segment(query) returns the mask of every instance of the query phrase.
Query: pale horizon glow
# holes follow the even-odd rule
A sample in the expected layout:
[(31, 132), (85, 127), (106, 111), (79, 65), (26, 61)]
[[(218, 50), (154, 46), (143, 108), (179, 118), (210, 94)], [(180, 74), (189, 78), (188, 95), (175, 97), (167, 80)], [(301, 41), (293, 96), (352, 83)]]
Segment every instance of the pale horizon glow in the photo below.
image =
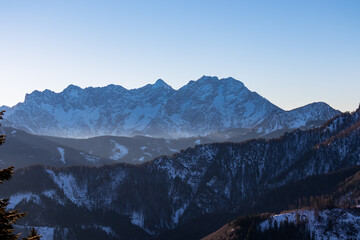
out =
[(132, 1), (52, 1), (38, 0), (32, 1), (0, 1), (0, 80), (1, 86), (0, 105), (12, 106), (24, 100), (25, 94), (38, 90), (50, 89), (55, 92), (60, 92), (72, 83), (82, 88), (91, 87), (100, 87), (112, 84), (120, 85), (128, 89), (138, 88), (161, 79), (176, 89), (204, 75), (221, 78), (232, 77), (244, 83), (249, 90), (256, 92), (284, 110), (289, 110), (314, 102), (322, 101), (341, 111), (354, 111), (360, 104), (360, 14), (360, 2), (355, 0), (343, 1), (324, 0), (318, 1), (212, 1), (181, 1), (177, 2), (136, 0)]

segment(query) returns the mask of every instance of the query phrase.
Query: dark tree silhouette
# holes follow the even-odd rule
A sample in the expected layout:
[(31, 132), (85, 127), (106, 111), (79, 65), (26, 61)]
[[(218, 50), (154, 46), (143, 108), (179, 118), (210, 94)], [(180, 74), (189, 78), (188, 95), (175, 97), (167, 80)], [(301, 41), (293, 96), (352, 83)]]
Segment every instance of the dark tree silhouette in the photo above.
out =
[[(15, 234), (14, 231), (13, 224), (20, 218), (24, 217), (27, 213), (20, 213), (19, 210), (15, 210), (9, 211), (6, 209), (9, 203), (9, 199), (0, 199), (0, 240), (17, 240), (20, 234)], [(13, 166), (0, 170), (0, 184), (11, 179), (14, 170)], [(22, 238), (28, 240), (39, 240), (40, 236), (37, 235), (36, 230), (34, 236), (32, 236), (33, 230), (29, 238)], [(4, 144), (6, 135), (0, 135), (0, 145)], [(3, 119), (4, 111), (0, 111), (0, 120)]]

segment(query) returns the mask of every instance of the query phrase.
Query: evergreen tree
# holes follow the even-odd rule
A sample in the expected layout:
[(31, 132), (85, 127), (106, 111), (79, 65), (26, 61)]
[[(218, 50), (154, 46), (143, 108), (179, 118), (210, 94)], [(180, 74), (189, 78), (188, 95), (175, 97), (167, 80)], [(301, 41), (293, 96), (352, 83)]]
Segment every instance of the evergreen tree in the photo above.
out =
[[(20, 218), (24, 217), (26, 213), (19, 213), (19, 210), (15, 210), (9, 211), (6, 209), (9, 203), (9, 199), (0, 199), (0, 239), (3, 240), (17, 240), (20, 234), (15, 234), (14, 231), (13, 224)], [(12, 166), (5, 169), (0, 170), (0, 184), (11, 179), (14, 169)], [(5, 141), (5, 135), (0, 135), (0, 145), (2, 145)], [(36, 235), (36, 230), (34, 236), (38, 238), (26, 238), (24, 239), (31, 240), (39, 240), (40, 236)], [(2, 117), (5, 111), (0, 111), (0, 120), (3, 119)]]

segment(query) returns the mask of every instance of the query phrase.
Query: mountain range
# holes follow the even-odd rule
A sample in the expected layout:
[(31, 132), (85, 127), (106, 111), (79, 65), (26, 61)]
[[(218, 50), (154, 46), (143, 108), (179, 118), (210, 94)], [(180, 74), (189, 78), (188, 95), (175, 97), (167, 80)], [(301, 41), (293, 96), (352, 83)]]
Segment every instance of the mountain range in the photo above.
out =
[[(56, 239), (198, 239), (207, 235), (237, 216), (262, 211), (287, 210), (284, 202), (291, 203), (298, 202), (297, 197), (308, 196), (332, 191), (332, 187), (355, 175), (360, 170), (357, 166), (360, 162), (360, 108), (352, 113), (343, 113), (324, 123), (321, 127), (304, 130), (297, 129), (276, 139), (256, 139), (238, 143), (220, 143), (200, 144), (177, 153), (171, 156), (162, 156), (141, 165), (115, 164), (98, 167), (75, 166), (63, 168), (33, 166), (18, 170), (11, 181), (2, 186), (1, 197), (10, 197), (10, 208), (18, 208), (29, 212), (29, 217), (18, 223), (18, 229), (34, 226), (38, 228), (41, 233), (50, 235)], [(343, 187), (343, 196), (349, 196), (358, 192)], [(278, 202), (281, 207), (275, 207)]]
[(59, 94), (48, 90), (27, 94), (24, 102), (11, 107), (2, 106), (6, 111), (3, 131), (7, 136), (5, 145), (0, 148), (0, 166), (15, 165), (18, 169), (11, 181), (3, 185), (0, 198), (10, 198), (9, 209), (20, 209), (28, 212), (29, 216), (19, 221), (16, 226), (17, 231), (27, 232), (34, 226), (45, 239), (199, 239), (240, 239), (251, 235), (263, 239), (285, 232), (316, 239), (329, 238), (349, 239), (360, 235), (359, 218), (360, 190), (358, 186), (360, 175), (360, 108), (352, 113), (342, 113), (319, 101), (288, 111), (281, 109), (255, 92), (251, 92), (239, 81), (232, 78), (203, 77), (175, 90), (161, 80), (138, 89), (129, 90), (117, 85), (83, 89), (72, 84)]
[(149, 84), (141, 88), (128, 90), (120, 86), (114, 85), (109, 85), (105, 87), (90, 87), (83, 89), (72, 84), (59, 93), (48, 90), (42, 92), (36, 91), (26, 95), (25, 101), (12, 107), (2, 106), (7, 111), (3, 125), (35, 134), (62, 137), (83, 138), (106, 135), (119, 136), (126, 136), (143, 135), (155, 137), (170, 138), (208, 136), (216, 136), (221, 135), (230, 141), (237, 140), (244, 140), (257, 137), (278, 136), (287, 131), (297, 128), (307, 128), (317, 126), (340, 113), (324, 103), (320, 102), (314, 103), (289, 111), (283, 110), (258, 94), (247, 89), (242, 82), (231, 78), (219, 79), (215, 77), (204, 76), (196, 81), (191, 81), (176, 91), (162, 80), (157, 80), (155, 84)]

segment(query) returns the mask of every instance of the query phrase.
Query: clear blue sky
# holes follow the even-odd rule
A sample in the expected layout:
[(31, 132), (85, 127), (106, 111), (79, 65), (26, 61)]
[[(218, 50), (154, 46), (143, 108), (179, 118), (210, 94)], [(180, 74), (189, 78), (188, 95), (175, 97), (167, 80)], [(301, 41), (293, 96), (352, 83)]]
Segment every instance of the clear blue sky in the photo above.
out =
[(70, 0), (55, 1), (1, 0), (0, 5), (0, 75), (1, 89), (0, 104), (11, 106), (24, 99), (25, 94), (37, 90), (50, 89), (57, 92), (62, 91), (68, 84), (74, 84), (82, 87), (118, 84), (128, 88), (136, 88), (156, 81), (159, 77), (175, 88), (179, 88), (190, 80), (197, 79), (203, 75), (217, 76), (221, 78), (231, 76), (243, 82), (249, 89), (258, 93), (284, 109), (291, 109), (316, 101), (324, 101), (336, 108), (343, 111), (356, 109), (360, 102), (360, 1), (356, 0), (319, 0), (249, 1), (205, 0), (157, 1), (145, 0), (112, 1)]

